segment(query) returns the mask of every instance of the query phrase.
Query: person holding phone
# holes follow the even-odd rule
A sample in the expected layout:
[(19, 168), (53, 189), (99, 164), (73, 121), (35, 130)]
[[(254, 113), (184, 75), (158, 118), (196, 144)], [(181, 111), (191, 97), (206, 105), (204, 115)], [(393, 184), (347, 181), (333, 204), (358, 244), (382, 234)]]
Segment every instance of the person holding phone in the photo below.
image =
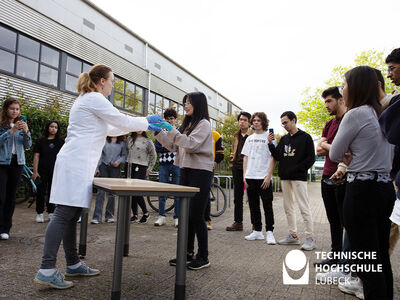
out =
[(12, 227), (12, 219), (15, 207), (16, 193), (25, 161), (25, 152), (32, 144), (31, 136), (26, 122), (26, 118), (21, 117), (21, 104), (16, 98), (8, 97), (3, 103), (0, 122), (0, 240), (8, 240), (11, 227)]
[[(44, 219), (43, 213), (45, 204), (46, 205), (49, 221), (52, 217), (55, 208), (54, 204), (49, 203), (54, 167), (57, 155), (64, 143), (64, 141), (61, 136), (59, 122), (55, 120), (51, 120), (46, 124), (42, 135), (36, 142), (33, 150), (34, 154), (33, 163), (33, 173), (32, 178), (35, 182), (37, 186), (36, 207), (37, 216), (36, 217), (36, 222), (43, 223)], [(48, 196), (45, 202), (46, 193)]]

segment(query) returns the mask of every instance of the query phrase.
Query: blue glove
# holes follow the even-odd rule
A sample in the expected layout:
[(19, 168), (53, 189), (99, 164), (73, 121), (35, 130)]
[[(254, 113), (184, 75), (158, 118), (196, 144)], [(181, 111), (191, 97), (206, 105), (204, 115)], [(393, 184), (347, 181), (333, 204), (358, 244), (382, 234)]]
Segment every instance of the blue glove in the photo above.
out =
[(163, 122), (156, 125), (159, 126), (159, 127), (167, 130), (168, 131), (170, 131), (173, 127), (170, 123), (166, 122)]
[(157, 132), (161, 131), (162, 129), (159, 125), (159, 123), (155, 124), (149, 124), (148, 129), (149, 130), (151, 130)]
[(157, 115), (151, 115), (147, 116), (148, 123), (161, 123), (163, 121), (161, 117), (162, 116), (155, 114)]

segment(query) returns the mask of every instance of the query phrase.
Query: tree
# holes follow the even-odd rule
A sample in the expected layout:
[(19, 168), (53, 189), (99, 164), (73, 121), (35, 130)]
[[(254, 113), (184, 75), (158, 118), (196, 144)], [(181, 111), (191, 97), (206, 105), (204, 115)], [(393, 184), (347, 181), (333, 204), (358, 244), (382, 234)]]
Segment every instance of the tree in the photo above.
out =
[[(351, 66), (338, 66), (333, 69), (328, 80), (326, 81), (324, 86), (313, 90), (309, 86), (302, 94), (303, 101), (301, 102), (302, 110), (297, 113), (298, 120), (308, 132), (314, 135), (320, 136), (323, 128), (326, 122), (333, 117), (328, 114), (325, 108), (323, 99), (321, 97), (322, 92), (327, 88), (333, 86), (341, 86), (343, 82), (343, 77), (346, 72), (356, 66), (365, 65), (375, 68), (381, 71), (384, 77), (386, 77), (387, 68), (385, 61), (386, 56), (383, 51), (368, 50), (360, 53), (354, 60), (354, 64)], [(385, 89), (388, 94), (395, 90), (395, 86), (389, 79), (385, 78)]]

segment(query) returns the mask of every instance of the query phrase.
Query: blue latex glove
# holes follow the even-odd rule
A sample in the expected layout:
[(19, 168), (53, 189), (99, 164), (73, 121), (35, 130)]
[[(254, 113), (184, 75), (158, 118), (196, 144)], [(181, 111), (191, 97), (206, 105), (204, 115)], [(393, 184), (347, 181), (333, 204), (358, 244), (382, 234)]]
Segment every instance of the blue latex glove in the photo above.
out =
[(173, 127), (170, 123), (166, 122), (163, 122), (156, 125), (162, 128), (168, 130), (166, 131), (170, 131)]
[(155, 123), (157, 124), (149, 124), (148, 129), (149, 130), (151, 130), (157, 132), (161, 131), (162, 129), (159, 125), (159, 123)]
[(153, 123), (161, 123), (163, 121), (161, 117), (162, 116), (155, 114), (157, 115), (151, 115), (147, 116), (148, 123), (152, 124)]

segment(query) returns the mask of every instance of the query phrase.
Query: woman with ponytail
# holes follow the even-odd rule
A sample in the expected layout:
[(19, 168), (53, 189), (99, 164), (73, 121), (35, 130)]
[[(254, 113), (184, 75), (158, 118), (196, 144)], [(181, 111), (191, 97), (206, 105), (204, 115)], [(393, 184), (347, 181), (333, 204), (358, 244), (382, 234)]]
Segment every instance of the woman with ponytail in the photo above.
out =
[(65, 289), (73, 286), (72, 281), (65, 281), (63, 276), (56, 268), (57, 253), (62, 239), (67, 266), (65, 272), (66, 276), (91, 276), (99, 274), (99, 270), (90, 268), (84, 263), (80, 261), (76, 249), (76, 222), (81, 214), (82, 209), (90, 207), (92, 196), (92, 184), (97, 165), (107, 136), (117, 136), (126, 134), (132, 131), (143, 131), (148, 129), (150, 123), (156, 123), (162, 121), (161, 117), (157, 115), (145, 117), (133, 117), (122, 114), (105, 98), (110, 95), (113, 88), (114, 76), (111, 69), (104, 65), (94, 65), (89, 72), (82, 73), (78, 78), (77, 90), (79, 94), (70, 111), (69, 122), (65, 143), (58, 154), (55, 165), (51, 191), (50, 202), (57, 205), (53, 217), (47, 227), (45, 237), (44, 252), (40, 269), (35, 278), (36, 283), (59, 289)]

